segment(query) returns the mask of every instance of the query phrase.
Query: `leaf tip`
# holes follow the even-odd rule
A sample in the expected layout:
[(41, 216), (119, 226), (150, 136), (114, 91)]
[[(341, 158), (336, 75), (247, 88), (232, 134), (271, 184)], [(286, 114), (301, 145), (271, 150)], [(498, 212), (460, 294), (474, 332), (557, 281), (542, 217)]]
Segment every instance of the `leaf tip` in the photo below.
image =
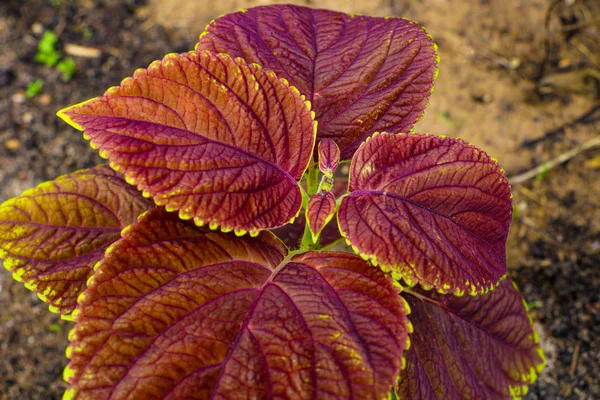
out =
[(8, 271), (13, 271), (12, 276), (13, 279), (18, 282), (22, 283), (24, 282), (24, 278), (23, 277), (25, 273), (25, 269), (21, 268), (14, 269), (14, 267), (18, 265), (18, 263), (16, 259), (10, 258), (6, 258), (8, 259), (5, 259), (3, 264)]
[(74, 321), (73, 313), (69, 314), (61, 314), (61, 319), (65, 321), (71, 322), (75, 322)]
[[(63, 316), (65, 320), (74, 321), (81, 312), (79, 309), (75, 309), (71, 314), (67, 316), (68, 315), (63, 315)], [(69, 318), (71, 319), (66, 319)]]
[(178, 213), (179, 218), (183, 220), (189, 220), (193, 218), (193, 214), (189, 213), (186, 211), (182, 209), (180, 209)]
[(69, 332), (67, 336), (67, 339), (71, 342), (75, 341), (78, 337), (77, 333), (75, 328), (72, 328)]
[(242, 229), (234, 229), (234, 234), (239, 237), (243, 236), (247, 233), (249, 233), (246, 230)]
[[(75, 389), (73, 388), (68, 388), (64, 393), (62, 399), (63, 400), (73, 400), (75, 396)], [(64, 374), (63, 377), (64, 379)]]
[[(65, 312), (66, 311), (62, 311), (57, 307), (51, 304), (49, 304), (48, 307), (50, 312), (56, 314), (61, 314)], [(48, 302), (48, 300), (47, 300), (43, 300), (41, 301)], [(69, 315), (67, 314), (62, 314), (65, 315)]]
[(82, 126), (74, 121), (69, 114), (71, 114), (74, 109), (82, 107), (87, 103), (91, 102), (99, 98), (95, 97), (84, 101), (61, 109), (56, 113), (57, 116), (69, 125), (76, 129), (80, 131), (84, 130)]
[(85, 292), (81, 292), (78, 296), (77, 299), (77, 303), (79, 304), (84, 301), (86, 297)]
[[(131, 229), (131, 225), (127, 225), (129, 226), (124, 227), (121, 231), (120, 233), (121, 237), (125, 236), (126, 233)], [(99, 263), (96, 263), (93, 268), (95, 269), (97, 264)]]
[(72, 367), (68, 366), (64, 368), (63, 375), (63, 380), (68, 383), (70, 383), (72, 379), (75, 375), (75, 371)]
[(109, 245), (105, 251), (105, 257), (112, 253), (114, 250), (116, 242), (115, 242), (110, 245)]
[(113, 87), (109, 87), (105, 92), (104, 95), (107, 96), (115, 93), (119, 90), (119, 86), (111, 86)]
[(198, 217), (194, 217), (193, 220), (196, 226), (201, 227), (203, 227), (205, 225), (205, 221)]
[(67, 359), (71, 359), (72, 354), (73, 350), (73, 349), (72, 345), (68, 345), (65, 350), (65, 355)]

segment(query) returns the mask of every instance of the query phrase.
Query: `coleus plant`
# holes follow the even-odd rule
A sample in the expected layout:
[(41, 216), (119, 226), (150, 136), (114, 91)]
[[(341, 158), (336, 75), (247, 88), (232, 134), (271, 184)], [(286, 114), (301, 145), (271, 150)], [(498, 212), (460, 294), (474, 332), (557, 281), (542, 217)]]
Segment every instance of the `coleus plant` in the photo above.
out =
[[(27, 191), (0, 206), (0, 255), (6, 268), (64, 318), (76, 323), (69, 336), (66, 399), (374, 398), (441, 399), (500, 399), (521, 397), (546, 363), (523, 299), (507, 274), (505, 248), (512, 210), (510, 188), (499, 164), (483, 151), (461, 140), (414, 133), (410, 130), (424, 111), (438, 69), (434, 44), (419, 25), (399, 18), (373, 18), (287, 5), (257, 7), (221, 17), (210, 23), (193, 52), (167, 55), (95, 99), (62, 110), (57, 115), (82, 132), (109, 164), (63, 176)], [(349, 176), (343, 177), (337, 166), (349, 161)]]

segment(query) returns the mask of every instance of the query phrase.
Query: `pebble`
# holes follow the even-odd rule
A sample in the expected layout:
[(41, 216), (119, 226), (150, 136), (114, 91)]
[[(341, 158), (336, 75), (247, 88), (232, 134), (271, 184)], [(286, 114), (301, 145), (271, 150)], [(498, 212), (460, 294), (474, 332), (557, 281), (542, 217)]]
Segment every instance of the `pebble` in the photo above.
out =
[(17, 104), (21, 104), (25, 102), (26, 101), (26, 97), (23, 91), (18, 91), (14, 93), (11, 98), (13, 103)]
[(17, 150), (21, 148), (21, 142), (17, 139), (16, 139), (12, 138), (14, 139), (8, 139), (4, 144), (5, 148), (9, 150)]
[(22, 117), (22, 121), (27, 125), (28, 125), (32, 122), (34, 117), (32, 112), (25, 112)]
[(36, 22), (31, 26), (31, 30), (34, 34), (39, 35), (40, 35), (44, 32), (44, 28), (42, 24), (38, 22)]
[(38, 100), (42, 105), (46, 105), (50, 104), (51, 100), (50, 96), (47, 94), (43, 94), (39, 96)]

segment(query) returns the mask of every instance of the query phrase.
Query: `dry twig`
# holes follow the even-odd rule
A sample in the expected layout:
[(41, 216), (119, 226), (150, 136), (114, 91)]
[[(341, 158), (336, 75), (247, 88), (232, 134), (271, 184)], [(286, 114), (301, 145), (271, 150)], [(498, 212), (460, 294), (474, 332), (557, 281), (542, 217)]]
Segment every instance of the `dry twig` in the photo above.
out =
[(511, 185), (515, 185), (523, 183), (535, 177), (539, 174), (549, 170), (566, 162), (577, 155), (583, 152), (600, 146), (600, 136), (598, 136), (582, 144), (577, 146), (565, 153), (530, 170), (518, 175), (509, 178), (509, 182)]
[(101, 50), (96, 48), (78, 45), (69, 43), (65, 45), (65, 52), (71, 56), (89, 58), (97, 58), (101, 56)]

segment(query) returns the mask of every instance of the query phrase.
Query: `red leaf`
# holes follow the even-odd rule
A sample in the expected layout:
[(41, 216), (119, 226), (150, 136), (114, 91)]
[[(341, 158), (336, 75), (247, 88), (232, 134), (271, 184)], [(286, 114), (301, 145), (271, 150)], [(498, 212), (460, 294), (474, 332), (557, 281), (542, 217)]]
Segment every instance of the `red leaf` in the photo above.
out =
[(128, 230), (100, 265), (77, 310), (77, 324), (71, 335), (70, 364), (64, 374), (70, 385), (67, 395), (76, 398), (144, 399), (271, 398), (382, 398), (388, 394), (400, 371), (402, 351), (407, 343), (407, 325), (405, 305), (388, 277), (354, 255), (313, 252), (287, 257), (285, 247), (269, 232), (263, 232), (257, 237), (236, 238), (232, 235), (198, 228), (158, 209), (147, 214)]
[(103, 257), (105, 249), (120, 237), (120, 231), (126, 226), (134, 222), (139, 214), (153, 207), (153, 203), (143, 197), (136, 189), (125, 182), (122, 177), (106, 165), (65, 175), (26, 191), (20, 196), (7, 201), (0, 206), (0, 258), (16, 280), (24, 282), (26, 287), (37, 292), (39, 297), (50, 304), (50, 309), (67, 317), (75, 308), (77, 297), (83, 290), (94, 265)]
[(319, 167), (321, 172), (331, 179), (336, 169), (340, 159), (340, 152), (339, 148), (335, 142), (329, 139), (325, 139), (320, 141), (318, 146), (319, 154)]
[(196, 223), (242, 234), (283, 225), (295, 217), (301, 208), (301, 193), (296, 182), (301, 178), (311, 156), (315, 138), (315, 125), (303, 97), (285, 82), (253, 65), (248, 65), (242, 60), (205, 52), (171, 55), (150, 65), (147, 70), (139, 70), (119, 87), (110, 89), (103, 96), (61, 111), (60, 116), (85, 133), (102, 155), (110, 160), (113, 167), (123, 172), (130, 183), (135, 184), (159, 204), (178, 211), (182, 219), (194, 218)]
[(399, 18), (381, 18), (354, 16), (338, 12), (288, 5), (271, 5), (226, 15), (213, 21), (202, 35), (196, 49), (230, 54), (272, 70), (298, 88), (312, 102), (319, 124), (318, 139), (333, 139), (340, 148), (342, 159), (349, 159), (362, 141), (376, 131), (407, 132), (422, 115), (432, 88), (436, 70), (436, 58), (434, 45), (423, 29), (416, 24)]
[(522, 297), (508, 277), (491, 293), (473, 297), (458, 297), (417, 290), (402, 295), (408, 302), (412, 310), (410, 318), (415, 330), (410, 336), (411, 346), (406, 355), (407, 365), (400, 375), (398, 390), (403, 399), (425, 400), (430, 399), (450, 400), (457, 399), (498, 399), (519, 398), (527, 393), (527, 385), (535, 381), (538, 373), (544, 368), (545, 360), (537, 334), (533, 330)]
[[(305, 228), (306, 222), (305, 213), (301, 213), (294, 223), (272, 230), (273, 233), (278, 237), (287, 245), (289, 249), (293, 250), (298, 248)], [(320, 243), (322, 247), (342, 239), (336, 220), (333, 220), (326, 224), (320, 235)], [(331, 190), (335, 197), (340, 197), (346, 193), (348, 188), (348, 183), (347, 179), (336, 177)]]
[(335, 196), (330, 192), (320, 192), (312, 196), (308, 204), (306, 211), (306, 218), (314, 243), (317, 239), (325, 226), (333, 217), (335, 213), (335, 205), (336, 207)]
[(497, 162), (482, 151), (459, 140), (412, 134), (382, 134), (374, 137), (359, 148), (353, 159), (350, 174), (350, 195), (343, 199), (338, 211), (338, 219), (342, 233), (358, 252), (376, 262), (397, 272), (411, 285), (418, 283), (428, 289), (433, 287), (442, 292), (451, 292), (458, 295), (468, 292), (474, 294), (483, 292), (495, 286), (506, 273), (505, 245), (511, 220), (512, 204), (508, 182)]

